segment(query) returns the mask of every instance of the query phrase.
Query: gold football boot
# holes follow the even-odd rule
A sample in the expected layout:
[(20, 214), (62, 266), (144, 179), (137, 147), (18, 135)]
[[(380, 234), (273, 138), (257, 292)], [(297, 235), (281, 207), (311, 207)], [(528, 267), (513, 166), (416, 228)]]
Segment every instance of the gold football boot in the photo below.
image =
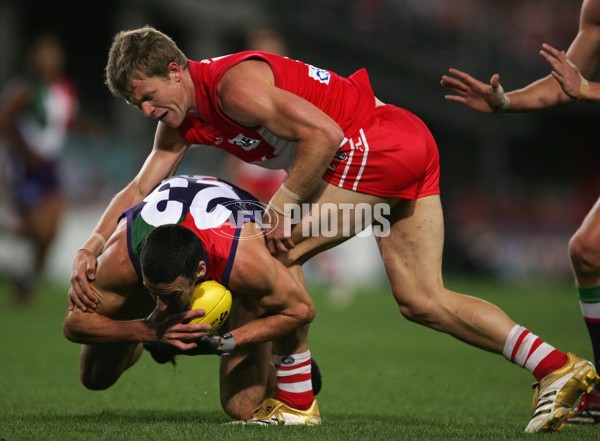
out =
[(524, 432), (531, 433), (543, 431), (558, 431), (562, 429), (566, 420), (573, 414), (573, 408), (582, 394), (591, 392), (595, 384), (600, 382), (600, 378), (590, 362), (569, 353), (567, 363), (561, 368), (549, 374), (538, 383), (533, 384), (534, 392), (533, 402), (534, 412), (533, 417), (527, 426)]
[(292, 408), (280, 401), (272, 398), (268, 398), (254, 411), (253, 416), (246, 424), (263, 425), (297, 425), (316, 426), (321, 424), (321, 418), (318, 405), (315, 399), (310, 408), (306, 410), (300, 410)]

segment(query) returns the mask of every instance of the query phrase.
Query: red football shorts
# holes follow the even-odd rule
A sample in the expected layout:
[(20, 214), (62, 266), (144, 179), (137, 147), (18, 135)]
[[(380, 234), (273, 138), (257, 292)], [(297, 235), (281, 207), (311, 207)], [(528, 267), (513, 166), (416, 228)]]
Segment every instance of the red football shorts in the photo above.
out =
[(439, 183), (440, 169), (437, 145), (429, 129), (420, 119), (407, 110), (390, 105), (377, 106), (370, 121), (350, 138), (336, 153), (323, 178), (332, 185), (359, 192), (384, 197), (389, 197), (413, 200), (422, 197), (440, 193)]

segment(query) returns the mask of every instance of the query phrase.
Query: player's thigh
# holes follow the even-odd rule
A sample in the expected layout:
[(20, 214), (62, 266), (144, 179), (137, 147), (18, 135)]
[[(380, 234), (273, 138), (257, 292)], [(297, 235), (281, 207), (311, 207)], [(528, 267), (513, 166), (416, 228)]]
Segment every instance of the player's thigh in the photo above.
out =
[(287, 265), (302, 264), (313, 256), (338, 245), (349, 239), (373, 222), (374, 216), (373, 211), (378, 204), (389, 208), (393, 201), (376, 196), (343, 189), (321, 181), (318, 188), (299, 209), (294, 215), (296, 220), (302, 218), (299, 223), (294, 224), (291, 237), (296, 246), (286, 255), (279, 258)]
[[(239, 348), (230, 356), (220, 357), (220, 394), (222, 407), (229, 416), (235, 419), (249, 419), (254, 409), (267, 397), (274, 393), (275, 385), (275, 371), (272, 353), (272, 346), (270, 342), (249, 345)], [(237, 294), (234, 298), (230, 316), (227, 322), (225, 330), (237, 328), (255, 319), (265, 312)]]
[(89, 345), (82, 345), (80, 352), (80, 375), (83, 382), (90, 385), (97, 384), (112, 384), (122, 373), (136, 362), (140, 357), (143, 351), (143, 347), (141, 343), (111, 343), (113, 344)]
[(390, 223), (389, 234), (376, 238), (385, 269), (388, 278), (395, 298), (400, 305), (414, 303), (416, 296), (420, 297), (420, 301), (426, 300), (423, 296), (435, 297), (440, 293), (443, 286), (441, 267), (444, 234), (443, 215), (439, 195), (434, 195), (411, 201), (402, 201), (393, 207), (391, 214), (388, 218)]

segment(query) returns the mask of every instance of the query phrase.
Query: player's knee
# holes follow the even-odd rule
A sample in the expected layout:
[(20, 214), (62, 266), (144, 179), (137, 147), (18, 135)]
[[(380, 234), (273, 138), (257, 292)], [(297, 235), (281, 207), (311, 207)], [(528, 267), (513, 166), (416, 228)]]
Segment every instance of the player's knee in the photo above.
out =
[(439, 301), (435, 300), (439, 297), (432, 295), (428, 295), (424, 292), (417, 293), (409, 295), (405, 292), (402, 293), (394, 292), (394, 295), (397, 302), (400, 313), (408, 320), (416, 323), (431, 327), (435, 327), (436, 324), (442, 321), (443, 308)]
[(112, 386), (117, 381), (118, 377), (114, 375), (100, 374), (90, 369), (82, 368), (80, 370), (80, 380), (83, 386), (89, 390), (98, 391), (105, 390)]
[(573, 268), (577, 275), (587, 276), (600, 273), (600, 253), (597, 246), (597, 241), (588, 235), (578, 232), (569, 241), (568, 249), (569, 255)]
[(398, 302), (399, 311), (405, 318), (413, 322), (429, 326), (436, 321), (436, 317), (435, 310), (431, 302), (418, 299), (414, 299), (408, 302)]
[(222, 402), (222, 407), (224, 411), (228, 416), (234, 420), (245, 421), (249, 420), (252, 416), (253, 412), (258, 405), (254, 406), (251, 406), (247, 403), (242, 403), (236, 400), (230, 400), (226, 402)]

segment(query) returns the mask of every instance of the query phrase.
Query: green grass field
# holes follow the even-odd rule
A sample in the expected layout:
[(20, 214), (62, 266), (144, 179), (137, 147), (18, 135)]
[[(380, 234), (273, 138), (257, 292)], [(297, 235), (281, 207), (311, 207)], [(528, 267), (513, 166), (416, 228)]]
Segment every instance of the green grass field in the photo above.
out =
[[(318, 314), (311, 333), (311, 349), (323, 372), (324, 387), (318, 398), (324, 422), (321, 427), (244, 427), (223, 425), (227, 420), (218, 402), (217, 359), (212, 357), (181, 357), (176, 368), (156, 365), (147, 354), (109, 390), (97, 393), (86, 390), (78, 383), (78, 346), (63, 339), (61, 325), (66, 306), (66, 286), (49, 285), (29, 308), (16, 308), (9, 300), (5, 283), (0, 285), (0, 440), (298, 440), (517, 440), (521, 439), (586, 440), (598, 439), (598, 427), (569, 427), (557, 434), (526, 435), (522, 432), (531, 415), (531, 375), (496, 355), (471, 348), (449, 337), (408, 322), (402, 318), (385, 287), (360, 296), (346, 310), (332, 308), (323, 290), (314, 290)], [(515, 321), (527, 327), (557, 347), (590, 357), (591, 351), (574, 290), (570, 285), (542, 284), (522, 285), (452, 279), (446, 283), (450, 288), (488, 299), (502, 307)]]

